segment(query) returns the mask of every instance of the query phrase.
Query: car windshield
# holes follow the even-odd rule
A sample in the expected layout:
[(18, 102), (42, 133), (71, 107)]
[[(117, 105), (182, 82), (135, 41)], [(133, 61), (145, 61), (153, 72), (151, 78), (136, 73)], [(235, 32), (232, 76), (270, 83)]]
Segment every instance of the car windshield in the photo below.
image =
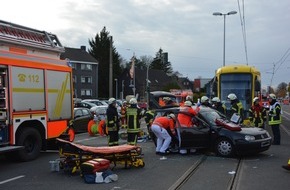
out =
[(220, 119), (223, 118), (223, 119), (225, 118), (216, 111), (212, 109), (208, 109), (208, 110), (201, 111), (200, 114), (206, 121), (212, 125), (216, 125), (216, 119)]
[(221, 100), (226, 100), (228, 95), (228, 94), (233, 93), (236, 95), (243, 105), (244, 109), (247, 110), (250, 108), (251, 104), (250, 94), (252, 86), (251, 85), (251, 81), (252, 79), (250, 74), (246, 74), (242, 73), (240, 74), (234, 73), (236, 74), (225, 74), (221, 75), (221, 91)]

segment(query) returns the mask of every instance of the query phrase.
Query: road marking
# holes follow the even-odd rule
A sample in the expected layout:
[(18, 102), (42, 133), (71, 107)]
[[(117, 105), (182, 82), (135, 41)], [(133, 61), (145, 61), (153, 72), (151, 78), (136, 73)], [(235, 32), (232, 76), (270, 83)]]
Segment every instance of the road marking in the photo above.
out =
[(19, 176), (12, 178), (2, 181), (0, 181), (0, 185), (6, 183), (11, 182), (9, 181), (13, 181), (24, 177), (26, 176), (23, 175)]

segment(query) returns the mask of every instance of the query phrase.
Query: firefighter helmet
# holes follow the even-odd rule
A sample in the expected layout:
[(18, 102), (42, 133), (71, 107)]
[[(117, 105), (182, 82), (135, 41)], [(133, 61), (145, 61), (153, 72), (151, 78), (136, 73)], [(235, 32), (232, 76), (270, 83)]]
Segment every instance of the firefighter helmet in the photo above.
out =
[(110, 98), (108, 101), (108, 103), (109, 105), (115, 103), (116, 103), (116, 99), (114, 98)]
[(170, 97), (163, 97), (163, 101), (170, 101), (171, 100)]
[(232, 101), (237, 99), (237, 96), (233, 93), (232, 93), (228, 95), (227, 98)]
[(192, 105), (191, 101), (185, 101), (184, 104), (186, 106), (192, 106)]
[(212, 102), (220, 102), (220, 99), (218, 97), (214, 97), (213, 99), (212, 97)]
[(254, 97), (253, 102), (254, 103), (260, 99), (258, 97)]
[(201, 99), (201, 103), (203, 103), (210, 100), (209, 99), (207, 96), (202, 96)]
[(186, 95), (186, 101), (192, 101), (192, 97), (188, 95), (187, 97)]
[(131, 104), (137, 104), (137, 102), (136, 98), (131, 98), (129, 102)]
[(174, 119), (175, 121), (176, 118), (174, 114), (172, 113), (168, 115), (168, 117)]
[(270, 95), (269, 93), (269, 98), (276, 100), (274, 99), (276, 99), (276, 95), (271, 93)]

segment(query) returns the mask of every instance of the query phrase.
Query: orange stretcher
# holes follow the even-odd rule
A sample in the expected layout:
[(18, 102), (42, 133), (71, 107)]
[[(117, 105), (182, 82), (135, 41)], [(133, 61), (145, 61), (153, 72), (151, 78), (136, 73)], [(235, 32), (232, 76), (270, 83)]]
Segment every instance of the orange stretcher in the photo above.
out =
[(146, 165), (143, 160), (142, 150), (141, 147), (137, 146), (129, 145), (126, 144), (117, 146), (109, 146), (97, 147), (89, 146), (78, 144), (61, 139), (57, 137), (57, 141), (59, 146), (60, 164), (60, 168), (65, 170), (65, 172), (74, 173), (80, 170), (80, 166), (83, 162), (97, 158), (104, 158), (108, 160), (116, 166), (117, 164), (121, 164), (125, 166), (125, 168), (131, 167), (142, 168)]

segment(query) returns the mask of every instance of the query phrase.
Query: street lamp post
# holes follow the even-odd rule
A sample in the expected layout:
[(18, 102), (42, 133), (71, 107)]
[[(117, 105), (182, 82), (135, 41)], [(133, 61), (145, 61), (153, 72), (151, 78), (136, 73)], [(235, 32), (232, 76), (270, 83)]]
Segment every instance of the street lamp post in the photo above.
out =
[(115, 80), (116, 88), (116, 99), (118, 99), (118, 79), (117, 78), (113, 79)]
[(122, 87), (121, 97), (122, 102), (124, 98), (124, 80), (122, 80), (121, 89)]
[(150, 95), (149, 84), (150, 84), (149, 77), (149, 68), (150, 64), (148, 64), (147, 67), (146, 82), (146, 97), (147, 109), (148, 111), (149, 105), (150, 97), (149, 99)]
[(225, 66), (225, 31), (226, 19), (226, 15), (233, 15), (237, 13), (236, 11), (231, 11), (225, 14), (218, 12), (214, 12), (213, 15), (216, 16), (224, 16), (224, 32), (223, 47), (223, 66)]

